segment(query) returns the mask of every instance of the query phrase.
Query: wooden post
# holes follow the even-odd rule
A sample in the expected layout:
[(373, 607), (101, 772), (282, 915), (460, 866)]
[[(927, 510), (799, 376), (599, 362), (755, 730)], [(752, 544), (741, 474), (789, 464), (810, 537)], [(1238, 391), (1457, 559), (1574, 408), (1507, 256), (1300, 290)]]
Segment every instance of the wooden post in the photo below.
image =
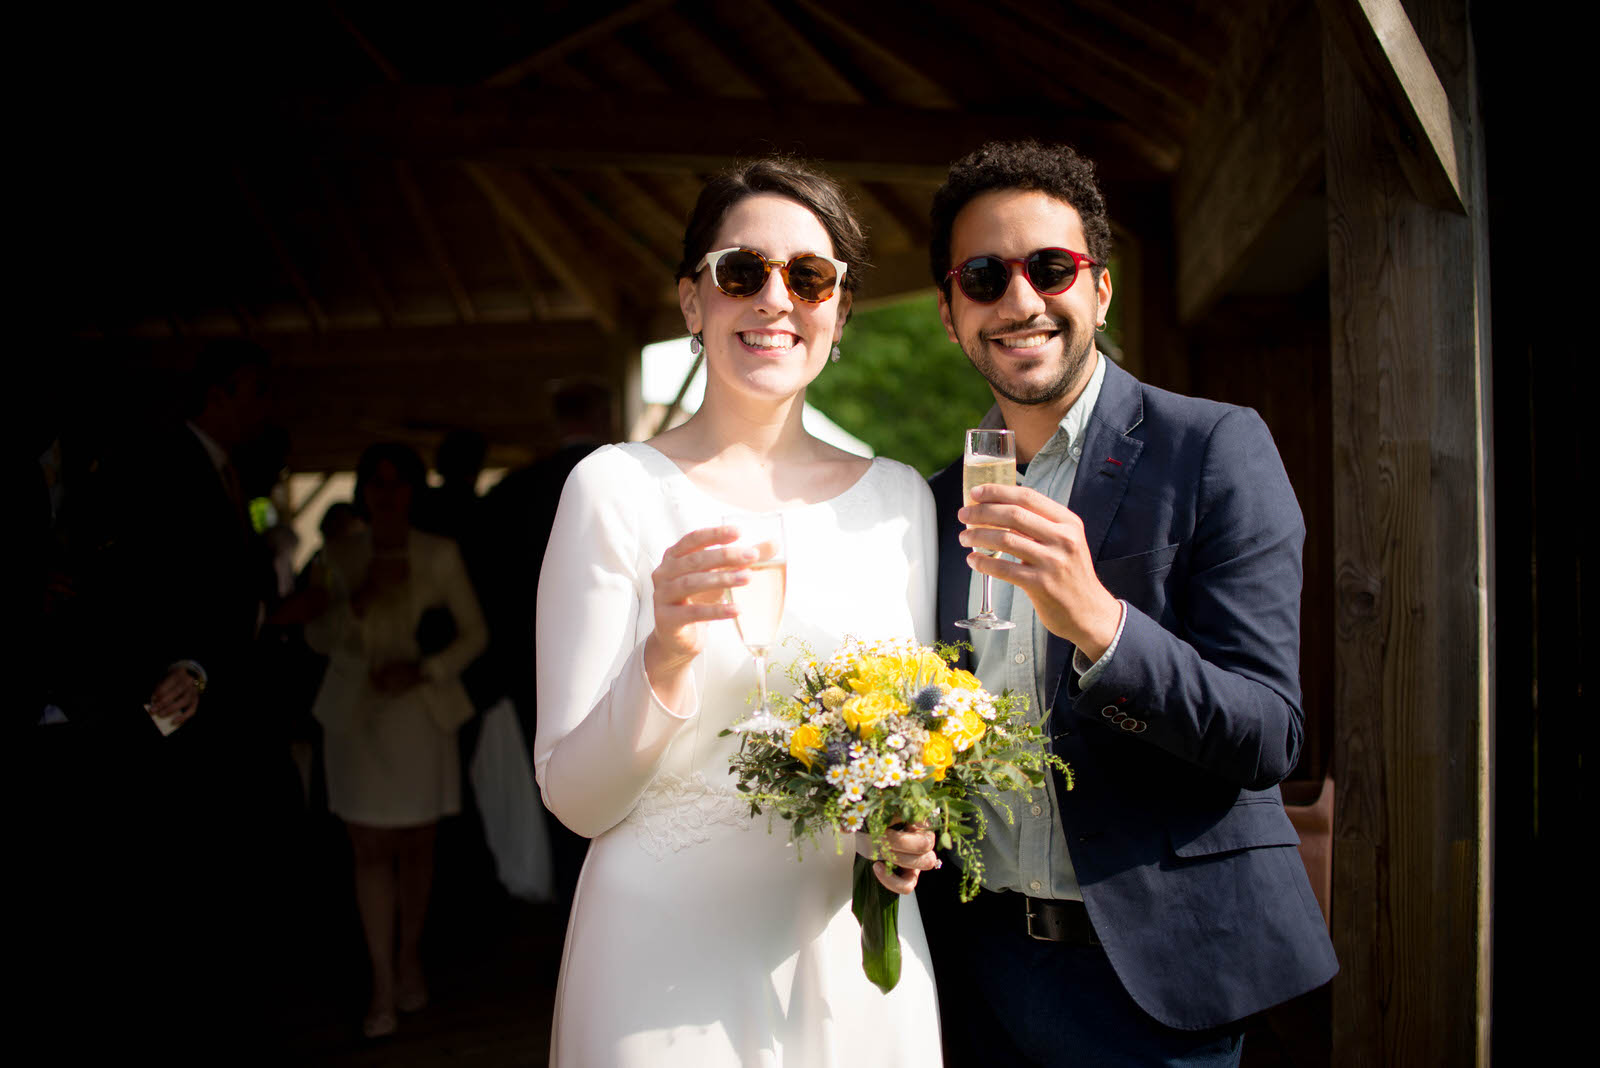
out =
[(1336, 598), (1334, 774), (1339, 780), (1334, 826), (1333, 933), (1341, 964), (1333, 995), (1333, 1063), (1343, 1065), (1485, 1064), (1488, 1057), (1489, 780), (1486, 743), (1492, 726), (1488, 434), (1487, 248), (1482, 210), (1482, 160), (1465, 0), (1420, 0), (1409, 7), (1465, 129), (1462, 205), (1453, 210), (1422, 203), (1400, 160), (1371, 81), (1357, 77), (1340, 35), (1325, 36), (1324, 70), (1329, 228)]

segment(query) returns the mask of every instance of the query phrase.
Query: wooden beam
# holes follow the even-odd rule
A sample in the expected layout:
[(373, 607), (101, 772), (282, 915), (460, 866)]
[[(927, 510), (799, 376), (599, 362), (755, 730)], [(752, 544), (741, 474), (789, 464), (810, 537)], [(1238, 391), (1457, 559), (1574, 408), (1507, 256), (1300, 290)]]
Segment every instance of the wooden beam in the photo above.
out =
[[(1334, 461), (1332, 487), (1336, 589), (1334, 774), (1338, 780), (1334, 825), (1332, 932), (1341, 967), (1332, 989), (1333, 1064), (1487, 1064), (1489, 1057), (1489, 817), (1493, 802), (1488, 740), (1493, 731), (1492, 647), (1488, 442), (1490, 392), (1487, 318), (1488, 252), (1482, 207), (1469, 216), (1416, 199), (1398, 164), (1381, 114), (1330, 26), (1324, 39)], [(1414, 0), (1459, 52), (1470, 57), (1465, 0)], [(1478, 147), (1460, 159), (1465, 204), (1481, 206), (1482, 158)], [(1468, 76), (1458, 113), (1473, 117), (1477, 78)]]
[(1315, 9), (1278, 3), (1282, 19), (1272, 18), (1262, 28), (1277, 43), (1264, 53), (1254, 48), (1238, 50), (1222, 67), (1186, 149), (1174, 183), (1173, 212), (1175, 218), (1179, 319), (1190, 324), (1204, 314), (1242, 271), (1292, 197), (1321, 180), (1323, 168), (1322, 33)]
[[(834, 104), (824, 109), (787, 100), (690, 99), (678, 94), (630, 95), (385, 84), (335, 96), (306, 96), (272, 102), (256, 115), (228, 125), (244, 132), (231, 148), (236, 155), (296, 156), (462, 161), (569, 168), (616, 167), (710, 173), (753, 151), (790, 150), (824, 160), (834, 174), (865, 179), (942, 182), (949, 161), (991, 139), (1037, 138), (1070, 142), (1095, 160), (1103, 178), (1151, 178), (1177, 167), (1177, 148), (1110, 120), (1081, 118), (1056, 108), (1003, 112)], [(212, 119), (200, 112), (193, 118), (207, 127), (204, 138), (197, 129), (191, 142), (209, 146)], [(685, 122), (691, 115), (716, 115), (716, 122)]]
[(394, 302), (368, 255), (341, 196), (324, 166), (319, 161), (313, 161), (313, 168), (327, 208), (347, 253), (357, 265), (378, 310), (384, 327), (391, 327), (395, 324), (396, 312)]
[[(538, 181), (548, 189), (553, 190), (567, 206), (583, 218), (590, 227), (600, 232), (630, 258), (637, 261), (635, 269), (646, 277), (670, 279), (677, 263), (663, 259), (660, 254), (645, 244), (614, 217), (591, 200), (578, 188), (556, 173), (546, 168), (540, 168), (535, 171)], [(648, 291), (661, 287), (644, 286)]]
[(485, 79), (484, 85), (495, 87), (512, 86), (529, 78), (543, 67), (652, 14), (669, 6), (672, 0), (638, 0), (597, 19), (592, 18), (592, 8), (581, 5), (576, 9), (582, 12), (578, 21), (553, 33), (550, 41), (538, 50)]
[(841, 15), (835, 7), (812, 0), (797, 0), (797, 6), (851, 48), (862, 55), (880, 72), (885, 95), (896, 103), (929, 108), (956, 108), (958, 102), (946, 92), (943, 86), (906, 61), (902, 54), (857, 27), (852, 16)]
[(1465, 128), (1400, 0), (1317, 0), (1326, 26), (1368, 95), (1396, 151), (1400, 166), (1418, 199), (1433, 206), (1461, 213), (1467, 212), (1467, 184), (1463, 172), (1466, 151)]
[(327, 329), (327, 318), (285, 244), (283, 243), (260, 201), (253, 191), (243, 170), (236, 167), (233, 171), (235, 182), (240, 194), (279, 266), (295, 291), (303, 307), (307, 320), (314, 331)]
[(462, 283), (426, 202), (423, 192), (408, 161), (396, 160), (393, 165), (397, 182), (436, 269), (440, 274), (454, 303), (459, 322), (471, 324), (477, 320), (477, 313)]
[(1195, 71), (1182, 69), (1181, 65), (1153, 63), (1150, 49), (1141, 41), (1131, 43), (1086, 15), (1063, 18), (1061, 11), (1025, 0), (995, 0), (1014, 28), (1002, 32), (1024, 34), (1059, 52), (1063, 60), (1078, 69), (1096, 71), (1085, 90), (1136, 123), (1167, 126), (1175, 137), (1193, 122), (1198, 101), (1209, 80)]
[(509, 227), (529, 247), (545, 266), (567, 289), (586, 303), (597, 321), (609, 332), (618, 328), (620, 310), (616, 291), (608, 286), (595, 270), (586, 268), (592, 259), (571, 234), (567, 224), (542, 193), (520, 174), (508, 168), (468, 163), (465, 169)]
[(498, 212), (491, 212), (495, 227), (500, 237), (510, 265), (528, 304), (531, 318), (537, 321), (547, 317), (547, 302), (535, 287), (517, 239)]

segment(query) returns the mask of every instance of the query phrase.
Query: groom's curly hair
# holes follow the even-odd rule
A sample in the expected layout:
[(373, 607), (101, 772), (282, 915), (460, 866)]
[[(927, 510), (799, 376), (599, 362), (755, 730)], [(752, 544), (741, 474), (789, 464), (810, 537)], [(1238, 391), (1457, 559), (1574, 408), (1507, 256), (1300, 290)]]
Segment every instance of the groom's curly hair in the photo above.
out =
[[(1111, 252), (1111, 231), (1105, 201), (1095, 179), (1093, 163), (1067, 145), (1045, 145), (1033, 139), (1013, 142), (991, 142), (952, 164), (946, 181), (934, 195), (931, 211), (930, 265), (933, 279), (948, 301), (950, 294), (948, 273), (952, 265), (950, 246), (954, 221), (964, 206), (983, 193), (1000, 190), (1037, 191), (1067, 203), (1077, 211), (1085, 233), (1088, 255), (1102, 265), (1108, 262)], [(1103, 266), (1090, 268), (1096, 282)]]

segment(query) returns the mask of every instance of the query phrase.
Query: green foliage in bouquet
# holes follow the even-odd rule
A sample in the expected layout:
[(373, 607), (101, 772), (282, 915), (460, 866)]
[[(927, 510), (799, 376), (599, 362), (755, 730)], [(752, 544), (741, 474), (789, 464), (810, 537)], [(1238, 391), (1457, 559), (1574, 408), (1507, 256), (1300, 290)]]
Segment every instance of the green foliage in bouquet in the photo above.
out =
[[(849, 637), (827, 662), (821, 664), (806, 649), (790, 669), (794, 693), (773, 698), (774, 712), (789, 725), (786, 730), (746, 733), (731, 763), (740, 790), (750, 798), (751, 812), (789, 821), (795, 842), (813, 841), (828, 832), (842, 851), (845, 836), (864, 830), (877, 842), (876, 856), (888, 859), (886, 831), (899, 824), (924, 824), (936, 833), (940, 848), (954, 852), (960, 862), (962, 901), (977, 893), (983, 870), (977, 843), (986, 831), (986, 816), (970, 797), (981, 792), (1012, 818), (999, 795), (1004, 790), (1026, 793), (1042, 785), (1048, 767), (1058, 767), (1071, 789), (1072, 770), (1049, 752), (1041, 719), (1029, 716), (1026, 699), (1008, 692), (993, 696), (972, 673), (952, 667), (958, 651), (952, 646), (922, 646), (905, 639), (865, 642)], [(857, 857), (853, 906), (863, 931), (863, 963), (869, 977), (886, 992), (898, 981), (897, 896), (877, 883), (865, 858)]]

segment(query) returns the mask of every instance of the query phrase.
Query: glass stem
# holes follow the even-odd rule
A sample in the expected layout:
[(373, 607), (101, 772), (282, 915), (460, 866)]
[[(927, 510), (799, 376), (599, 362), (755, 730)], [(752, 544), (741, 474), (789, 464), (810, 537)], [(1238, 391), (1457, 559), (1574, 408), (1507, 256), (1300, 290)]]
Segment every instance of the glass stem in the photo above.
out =
[(765, 665), (766, 657), (764, 652), (755, 652), (754, 659), (757, 675), (759, 698), (758, 714), (765, 714), (767, 710), (767, 688), (765, 678)]
[(979, 618), (987, 618), (992, 616), (991, 599), (991, 576), (983, 574), (981, 585), (981, 605)]

